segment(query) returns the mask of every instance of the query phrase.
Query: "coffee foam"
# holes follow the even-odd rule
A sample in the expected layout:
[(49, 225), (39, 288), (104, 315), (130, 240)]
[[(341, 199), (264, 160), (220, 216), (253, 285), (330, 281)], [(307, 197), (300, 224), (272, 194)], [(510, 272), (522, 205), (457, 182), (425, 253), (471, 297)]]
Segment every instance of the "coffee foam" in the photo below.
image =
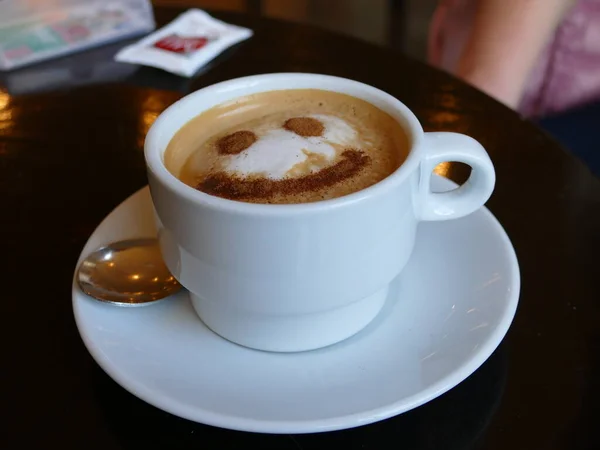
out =
[(393, 118), (369, 103), (347, 95), (314, 89), (265, 92), (237, 99), (215, 107), (194, 118), (173, 137), (165, 153), (165, 166), (184, 183), (210, 194), (236, 200), (263, 203), (300, 203), (338, 197), (367, 187), (386, 177), (400, 165), (406, 156), (408, 145), (406, 134)]

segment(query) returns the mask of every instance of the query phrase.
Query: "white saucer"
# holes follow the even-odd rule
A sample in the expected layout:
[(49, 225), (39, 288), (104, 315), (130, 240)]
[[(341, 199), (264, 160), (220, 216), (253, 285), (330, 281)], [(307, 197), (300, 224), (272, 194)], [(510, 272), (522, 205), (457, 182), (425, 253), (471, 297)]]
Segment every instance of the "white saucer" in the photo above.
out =
[[(367, 328), (344, 342), (312, 352), (284, 354), (255, 351), (228, 342), (207, 329), (194, 312), (184, 291), (172, 299), (142, 308), (122, 308), (92, 300), (73, 285), (73, 307), (78, 328), (85, 344), (97, 363), (118, 383), (134, 395), (167, 412), (201, 423), (239, 430), (273, 433), (306, 433), (348, 428), (375, 422), (407, 411), (433, 399), (455, 386), (476, 370), (492, 353), (507, 332), (517, 308), (520, 284), (518, 265), (514, 250), (502, 227), (488, 210), (483, 209), (465, 218), (446, 222), (420, 223), (416, 247), (410, 262), (394, 285), (384, 310)], [(83, 250), (82, 257), (103, 244), (122, 239), (155, 235), (149, 189), (143, 188), (117, 207), (97, 228)], [(435, 178), (433, 187), (443, 191), (453, 185), (447, 179)]]

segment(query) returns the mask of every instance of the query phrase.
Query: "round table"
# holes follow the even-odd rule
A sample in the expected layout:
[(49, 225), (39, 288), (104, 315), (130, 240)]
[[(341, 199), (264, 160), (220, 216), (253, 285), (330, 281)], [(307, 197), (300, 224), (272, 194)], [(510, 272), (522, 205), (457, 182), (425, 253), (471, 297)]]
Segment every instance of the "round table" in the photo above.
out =
[[(487, 96), (449, 76), (383, 48), (313, 28), (250, 16), (215, 14), (224, 20), (253, 28), (256, 36), (217, 58), (191, 81), (149, 68), (130, 68), (110, 83), (65, 88), (41, 94), (15, 95), (0, 90), (0, 193), (2, 201), (1, 232), (4, 370), (2, 396), (8, 418), (2, 438), (7, 449), (21, 446), (100, 449), (133, 448), (275, 448), (279, 449), (356, 448), (459, 449), (586, 449), (600, 446), (592, 421), (599, 404), (600, 336), (600, 264), (600, 183), (586, 167), (535, 126)], [(71, 310), (71, 283), (77, 257), (93, 229), (117, 204), (147, 183), (142, 151), (145, 134), (157, 115), (184, 93), (233, 77), (279, 71), (318, 72), (356, 79), (392, 93), (414, 111), (427, 130), (447, 130), (470, 134), (486, 147), (497, 169), (497, 186), (488, 206), (510, 235), (520, 261), (522, 284), (520, 304), (513, 324), (502, 344), (483, 366), (459, 386), (422, 407), (380, 423), (344, 431), (310, 435), (263, 435), (229, 431), (183, 420), (151, 407), (119, 387), (95, 364), (78, 335)], [(465, 178), (464, 168), (448, 163), (438, 171), (459, 182)], [(181, 11), (164, 9), (156, 11), (159, 24), (166, 23)], [(45, 69), (76, 62), (76, 56), (39, 65)], [(150, 85), (173, 91), (153, 90)]]

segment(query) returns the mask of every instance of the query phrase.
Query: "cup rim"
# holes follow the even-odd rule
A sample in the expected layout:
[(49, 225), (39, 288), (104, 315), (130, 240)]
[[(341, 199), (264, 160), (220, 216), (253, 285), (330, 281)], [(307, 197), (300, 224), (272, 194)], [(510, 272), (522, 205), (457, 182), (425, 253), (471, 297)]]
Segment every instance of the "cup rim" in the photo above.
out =
[[(384, 91), (364, 83), (346, 78), (312, 73), (280, 72), (246, 76), (228, 80), (205, 87), (191, 93), (178, 100), (163, 111), (151, 126), (145, 138), (144, 152), (147, 168), (158, 180), (161, 184), (177, 195), (196, 205), (236, 213), (250, 213), (260, 215), (280, 215), (316, 213), (348, 206), (363, 202), (374, 196), (381, 195), (406, 180), (419, 164), (423, 130), (418, 120), (411, 110), (399, 100)], [(269, 84), (275, 81), (284, 82), (290, 80), (289, 87), (284, 89), (295, 89), (293, 81), (314, 81), (314, 89), (322, 89), (319, 83), (327, 82), (359, 89), (363, 95), (359, 96), (351, 94), (369, 102), (375, 99), (385, 104), (388, 110), (393, 110), (394, 114), (401, 117), (401, 124), (409, 137), (409, 150), (406, 159), (396, 170), (382, 180), (364, 189), (336, 198), (307, 203), (277, 204), (251, 203), (214, 196), (195, 189), (180, 180), (167, 169), (164, 163), (164, 155), (167, 145), (161, 146), (159, 140), (163, 137), (169, 116), (178, 114), (183, 109), (203, 98), (219, 93), (239, 91), (239, 96), (247, 95), (244, 91), (264, 84), (265, 89), (253, 90), (253, 93), (265, 92), (273, 90), (268, 88)], [(171, 140), (177, 130), (172, 132), (167, 142)], [(196, 116), (207, 109), (197, 110)], [(336, 92), (336, 89), (324, 89)]]

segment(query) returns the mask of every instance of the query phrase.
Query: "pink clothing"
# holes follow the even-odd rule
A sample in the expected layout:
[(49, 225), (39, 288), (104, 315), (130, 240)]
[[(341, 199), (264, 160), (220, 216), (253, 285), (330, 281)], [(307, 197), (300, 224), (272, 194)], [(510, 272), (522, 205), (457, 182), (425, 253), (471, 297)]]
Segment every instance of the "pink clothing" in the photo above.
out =
[[(588, 103), (600, 100), (600, 0), (579, 0), (563, 20), (540, 56), (535, 67), (528, 80), (523, 97), (518, 109), (526, 117), (539, 117), (566, 110)], [(447, 0), (441, 2), (433, 16), (430, 27), (429, 58), (430, 63), (452, 73), (466, 41), (475, 12), (476, 1), (466, 0)], [(443, 36), (444, 42), (436, 42), (433, 36)]]

